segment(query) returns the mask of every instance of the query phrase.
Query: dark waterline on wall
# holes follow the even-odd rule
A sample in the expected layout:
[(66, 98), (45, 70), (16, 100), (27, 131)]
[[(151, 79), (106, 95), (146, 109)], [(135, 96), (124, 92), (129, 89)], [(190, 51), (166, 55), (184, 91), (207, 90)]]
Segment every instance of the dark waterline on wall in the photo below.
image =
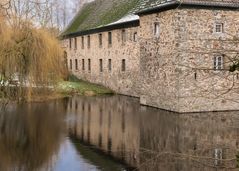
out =
[(67, 170), (72, 171), (86, 171), (90, 170), (117, 171), (130, 170), (155, 171), (176, 171), (180, 170), (187, 171), (213, 171), (236, 170), (236, 156), (239, 144), (239, 112), (234, 112), (179, 114), (160, 110), (139, 105), (139, 99), (122, 96), (88, 97), (75, 96), (77, 97), (62, 99), (48, 102), (27, 104), (15, 106), (9, 106), (6, 111), (0, 112), (0, 153), (5, 155), (0, 155), (0, 170), (7, 171), (17, 170), (22, 171), (63, 171)]

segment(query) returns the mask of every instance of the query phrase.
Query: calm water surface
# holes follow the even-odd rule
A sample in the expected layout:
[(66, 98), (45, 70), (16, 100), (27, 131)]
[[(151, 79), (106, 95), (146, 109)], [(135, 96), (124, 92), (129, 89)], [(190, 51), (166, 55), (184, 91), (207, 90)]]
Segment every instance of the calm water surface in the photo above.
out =
[(107, 171), (120, 171), (129, 170), (152, 171), (220, 171), (237, 170), (236, 154), (239, 154), (239, 112), (202, 113), (184, 114), (177, 114), (147, 107), (140, 106), (138, 99), (121, 96), (93, 97), (77, 97), (62, 99), (41, 103), (37, 103), (9, 106), (5, 111), (1, 111), (0, 116), (0, 171), (96, 171), (100, 170)]

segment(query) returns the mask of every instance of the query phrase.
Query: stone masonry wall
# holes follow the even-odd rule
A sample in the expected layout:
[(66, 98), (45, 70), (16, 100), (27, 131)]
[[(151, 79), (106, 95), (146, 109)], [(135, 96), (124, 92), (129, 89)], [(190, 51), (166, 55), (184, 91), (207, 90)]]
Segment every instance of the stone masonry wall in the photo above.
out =
[[(137, 37), (138, 36), (134, 34), (138, 32), (138, 27), (132, 27), (125, 29), (126, 34), (125, 38), (126, 42), (122, 41), (122, 29), (112, 30), (112, 45), (108, 45), (108, 32), (98, 33), (84, 36), (84, 49), (82, 49), (82, 37), (77, 37), (77, 49), (75, 49), (75, 45), (74, 38), (72, 38), (72, 49), (69, 48), (69, 39), (64, 41), (68, 41), (67, 56), (68, 54), (68, 66), (70, 69), (70, 60), (72, 60), (72, 68), (71, 72), (78, 77), (85, 80), (95, 83), (103, 85), (110, 88), (118, 93), (126, 95), (135, 96), (139, 96), (138, 88), (139, 84), (138, 80), (139, 74), (139, 42), (134, 40), (134, 35), (137, 41)], [(122, 71), (122, 60), (125, 59), (125, 65), (126, 63), (125, 71)], [(102, 34), (102, 46), (99, 46), (99, 34)], [(103, 70), (104, 71), (100, 72), (100, 58), (103, 62)], [(87, 36), (90, 36), (91, 44), (89, 49), (87, 46), (88, 39)], [(91, 62), (91, 69), (89, 72), (88, 63), (89, 58)], [(109, 72), (109, 59), (111, 59), (111, 65), (112, 70)], [(84, 71), (82, 68), (82, 59), (84, 59), (85, 67)], [(78, 62), (78, 70), (75, 66), (75, 60), (79, 61)]]
[[(227, 71), (233, 57), (235, 57), (239, 47), (238, 39), (239, 19), (239, 13), (235, 11), (210, 9), (191, 9), (179, 8), (179, 9), (153, 14), (142, 16), (140, 18), (141, 25), (140, 36), (140, 43), (141, 49), (140, 54), (141, 64), (140, 62), (141, 78), (141, 103), (147, 105), (178, 112), (187, 112), (233, 110), (239, 110), (238, 82), (238, 74)], [(224, 70), (220, 70), (214, 71), (214, 57), (218, 55), (223, 55)], [(155, 37), (153, 31), (154, 25), (157, 21), (160, 26), (160, 32), (159, 37)], [(223, 33), (215, 33), (215, 23), (223, 23)]]
[[(142, 104), (156, 107), (172, 111), (178, 111), (178, 74), (177, 69), (175, 64), (178, 60), (176, 36), (177, 31), (175, 27), (175, 13), (174, 9), (169, 11), (141, 16), (140, 19), (141, 26), (140, 33), (140, 61), (141, 93), (140, 100)], [(159, 36), (154, 35), (154, 24), (159, 22)]]
[[(238, 37), (239, 23), (239, 11), (199, 9), (183, 9), (178, 11), (179, 18), (177, 22), (180, 24), (179, 37), (180, 42), (178, 47), (179, 61), (178, 66), (180, 74), (179, 75), (179, 83), (180, 87), (179, 92), (179, 112), (210, 111), (233, 110), (239, 110), (239, 90), (238, 92), (239, 84), (238, 73), (230, 73), (228, 69), (231, 62), (237, 55), (239, 47)], [(218, 55), (223, 55), (223, 60), (224, 70), (214, 70), (214, 57)], [(223, 23), (223, 33), (216, 33), (215, 28), (216, 23)]]

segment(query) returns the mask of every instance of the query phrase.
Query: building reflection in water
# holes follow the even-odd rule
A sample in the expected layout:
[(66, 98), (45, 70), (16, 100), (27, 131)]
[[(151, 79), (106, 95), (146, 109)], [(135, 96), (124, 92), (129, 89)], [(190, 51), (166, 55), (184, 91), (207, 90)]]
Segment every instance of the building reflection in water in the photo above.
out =
[[(179, 171), (197, 171), (202, 170), (206, 171), (221, 170), (231, 170), (236, 169), (236, 156), (239, 144), (239, 112), (220, 112), (183, 114), (179, 114), (141, 106), (139, 104), (138, 99), (121, 96), (109, 96), (105, 97), (74, 97), (68, 102), (67, 112), (68, 116), (75, 115), (75, 120), (67, 122), (71, 136), (78, 139), (87, 144), (92, 145), (104, 152), (111, 155), (115, 158), (124, 162), (140, 170)], [(74, 108), (71, 106), (79, 106)]]

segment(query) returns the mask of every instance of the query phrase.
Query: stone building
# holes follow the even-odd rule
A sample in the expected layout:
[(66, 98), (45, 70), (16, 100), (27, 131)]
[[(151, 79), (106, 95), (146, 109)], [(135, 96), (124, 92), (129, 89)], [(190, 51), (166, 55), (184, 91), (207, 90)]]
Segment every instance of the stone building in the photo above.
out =
[(131, 96), (140, 97), (141, 104), (178, 112), (192, 112), (234, 110), (239, 110), (238, 82), (239, 77), (237, 72), (229, 72), (229, 67), (235, 60), (238, 53), (239, 41), (239, 2), (231, 0), (159, 0), (95, 0), (95, 1), (85, 4), (63, 34), (63, 40), (66, 45), (66, 51), (69, 70), (79, 78), (103, 85), (112, 89), (118, 93)]

